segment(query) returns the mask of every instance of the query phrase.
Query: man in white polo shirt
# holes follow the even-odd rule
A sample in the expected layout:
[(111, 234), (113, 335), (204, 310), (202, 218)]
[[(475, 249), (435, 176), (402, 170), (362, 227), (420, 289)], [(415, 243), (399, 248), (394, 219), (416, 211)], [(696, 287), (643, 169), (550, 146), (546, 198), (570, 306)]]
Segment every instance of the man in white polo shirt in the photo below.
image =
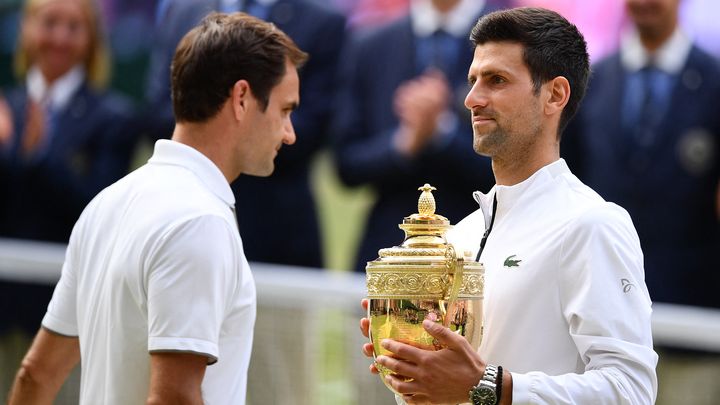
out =
[[(644, 280), (643, 257), (632, 221), (624, 209), (603, 199), (574, 176), (560, 157), (560, 136), (583, 97), (589, 73), (589, 64), (585, 41), (574, 25), (550, 10), (525, 8), (494, 12), (480, 19), (470, 35), (476, 51), (469, 72), (470, 90), (464, 104), (471, 110), (475, 152), (491, 157), (496, 184), (488, 194), (475, 193), (481, 209), (461, 221), (447, 238), (461, 251), (474, 250), (486, 269), (484, 304), (484, 336), (479, 352), (475, 352), (463, 337), (427, 319), (424, 328), (446, 347), (442, 351), (425, 351), (390, 339), (380, 343), (396, 356), (378, 356), (377, 363), (413, 380), (388, 375), (387, 380), (407, 404), (466, 403), (475, 405), (516, 404), (653, 404), (657, 393), (656, 354), (653, 350), (650, 320), (651, 302)], [(372, 345), (364, 345), (365, 354), (372, 355)], [(367, 319), (361, 320), (361, 327), (367, 332)]]
[(211, 14), (183, 38), (172, 62), (172, 94), (176, 125), (172, 140), (159, 140), (148, 163), (100, 193), (85, 210), (73, 230), (60, 280), (38, 334), (23, 362), (10, 395), (10, 404), (50, 403), (72, 368), (81, 360), (81, 404), (244, 404), (256, 306), (254, 281), (245, 258), (234, 215), (234, 199), (229, 183), (242, 174), (269, 176), (274, 170), (274, 159), (282, 145), (295, 143), (295, 135), (289, 115), (299, 103), (297, 69), (307, 57), (285, 34), (272, 25), (241, 13), (231, 14)]

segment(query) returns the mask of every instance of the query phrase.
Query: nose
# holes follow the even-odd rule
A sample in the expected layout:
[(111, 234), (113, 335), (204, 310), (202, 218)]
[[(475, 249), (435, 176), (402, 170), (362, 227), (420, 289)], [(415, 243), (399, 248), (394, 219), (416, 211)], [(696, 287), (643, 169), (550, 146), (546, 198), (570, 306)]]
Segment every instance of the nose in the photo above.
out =
[(283, 139), (283, 144), (289, 145), (293, 145), (296, 141), (296, 135), (294, 129), (294, 127), (291, 120), (288, 120), (286, 125), (285, 128), (285, 133)]
[(488, 99), (484, 93), (482, 92), (480, 82), (477, 82), (472, 86), (467, 95), (464, 101), (464, 104), (467, 109), (472, 110), (479, 107), (482, 108), (486, 107), (488, 104)]

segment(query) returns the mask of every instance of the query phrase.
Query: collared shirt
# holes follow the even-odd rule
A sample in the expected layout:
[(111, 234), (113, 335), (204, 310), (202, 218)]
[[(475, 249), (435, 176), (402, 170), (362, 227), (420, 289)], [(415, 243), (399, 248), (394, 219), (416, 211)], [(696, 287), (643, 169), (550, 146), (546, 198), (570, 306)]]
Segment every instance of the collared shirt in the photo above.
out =
[(625, 36), (621, 42), (620, 51), (620, 56), (623, 67), (630, 72), (636, 72), (647, 66), (651, 62), (657, 68), (670, 75), (677, 75), (683, 68), (692, 47), (692, 43), (690, 39), (679, 27), (666, 42), (651, 55), (642, 45), (639, 35), (636, 30), (632, 30)]
[(651, 302), (644, 282), (643, 259), (637, 234), (626, 211), (614, 204), (607, 202), (577, 179), (561, 159), (542, 168), (525, 181), (513, 186), (495, 186), (488, 195), (478, 194), (481, 208), (456, 225), (448, 234), (448, 239), (458, 250), (476, 253), (490, 216), (493, 197), (497, 197), (497, 209), (492, 231), (480, 259), (485, 268), (484, 315), (484, 334), (479, 354), (489, 363), (502, 366), (513, 375), (513, 404), (587, 404), (591, 403), (644, 404), (654, 403), (657, 390), (656, 366), (658, 358), (653, 349), (650, 318)]
[(445, 14), (438, 11), (432, 4), (431, 0), (413, 0), (410, 4), (410, 8), (411, 18), (415, 35), (421, 37), (426, 37), (431, 35), (438, 30), (443, 30), (457, 37), (467, 38), (471, 27), (476, 23), (476, 19), (485, 6), (485, 0), (460, 0), (459, 4)]
[[(655, 132), (654, 127), (658, 125), (670, 103), (672, 91), (685, 64), (692, 46), (691, 41), (680, 29), (676, 29), (672, 36), (656, 51), (652, 55), (644, 48), (640, 40), (638, 33), (634, 30), (624, 37), (620, 49), (620, 59), (623, 67), (626, 72), (621, 121), (624, 128), (635, 135), (634, 140), (642, 146), (653, 145)], [(652, 110), (648, 113), (646, 104), (652, 102)]]
[(71, 98), (81, 86), (85, 80), (86, 75), (85, 70), (82, 66), (78, 65), (59, 78), (53, 84), (48, 84), (37, 66), (31, 67), (28, 71), (26, 79), (27, 88), (31, 99), (36, 102), (57, 111), (64, 109), (68, 104)]
[(85, 209), (72, 233), (61, 277), (42, 323), (44, 327), (64, 335), (79, 336), (82, 361), (81, 404), (116, 404), (145, 403), (148, 394), (151, 352), (160, 351), (190, 352), (207, 357), (209, 365), (201, 386), (204, 404), (243, 404), (245, 400), (247, 377), (256, 311), (256, 297), (254, 281), (244, 254), (232, 209), (235, 201), (228, 183), (217, 166), (200, 152), (186, 145), (168, 140), (156, 142), (154, 153), (148, 163), (100, 193)]

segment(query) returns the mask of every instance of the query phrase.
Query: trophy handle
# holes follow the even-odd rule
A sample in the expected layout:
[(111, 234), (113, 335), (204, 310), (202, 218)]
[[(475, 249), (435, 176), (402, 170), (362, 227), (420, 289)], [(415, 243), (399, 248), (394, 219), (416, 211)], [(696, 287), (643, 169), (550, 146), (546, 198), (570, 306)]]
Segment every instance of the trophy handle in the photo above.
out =
[(446, 257), (448, 261), (447, 264), (449, 274), (453, 276), (453, 281), (448, 296), (448, 302), (446, 314), (443, 321), (444, 327), (449, 327), (450, 318), (449, 313), (454, 307), (460, 290), (462, 286), (464, 267), (464, 259), (461, 257), (457, 257), (454, 247), (448, 243), (448, 248), (446, 253)]

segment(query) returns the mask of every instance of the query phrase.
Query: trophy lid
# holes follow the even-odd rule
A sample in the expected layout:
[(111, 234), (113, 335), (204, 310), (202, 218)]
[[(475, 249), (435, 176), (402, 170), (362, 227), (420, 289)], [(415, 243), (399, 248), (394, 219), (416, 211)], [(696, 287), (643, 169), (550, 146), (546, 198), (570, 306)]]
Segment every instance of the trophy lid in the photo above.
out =
[(417, 189), (421, 192), (418, 202), (418, 212), (404, 218), (402, 224), (398, 225), (405, 233), (405, 239), (401, 246), (379, 250), (379, 257), (403, 255), (402, 248), (434, 248), (439, 250), (436, 253), (444, 257), (444, 252), (447, 250), (446, 231), (452, 227), (448, 219), (442, 215), (436, 214), (436, 204), (435, 199), (432, 193), (436, 188), (427, 183)]
[(448, 229), (450, 226), (449, 220), (443, 216), (436, 214), (436, 204), (435, 199), (432, 193), (436, 188), (427, 183), (417, 189), (422, 192), (418, 201), (418, 213), (413, 214), (403, 219), (403, 224), (399, 226), (404, 229), (403, 225), (412, 224), (421, 224), (426, 225), (430, 224), (437, 225), (445, 225), (444, 229)]
[[(418, 212), (404, 218), (399, 226), (405, 233), (405, 238), (401, 245), (379, 250), (379, 258), (368, 263), (366, 268), (369, 296), (444, 296), (449, 293), (454, 274), (458, 271), (464, 272), (463, 279), (481, 277), (482, 265), (474, 261), (469, 251), (457, 255), (453, 246), (446, 241), (446, 233), (452, 226), (447, 218), (436, 213), (436, 204), (432, 191), (437, 190), (428, 183), (418, 189), (422, 192), (418, 201)], [(477, 290), (477, 282), (460, 291), (460, 295), (475, 296), (482, 293)]]

